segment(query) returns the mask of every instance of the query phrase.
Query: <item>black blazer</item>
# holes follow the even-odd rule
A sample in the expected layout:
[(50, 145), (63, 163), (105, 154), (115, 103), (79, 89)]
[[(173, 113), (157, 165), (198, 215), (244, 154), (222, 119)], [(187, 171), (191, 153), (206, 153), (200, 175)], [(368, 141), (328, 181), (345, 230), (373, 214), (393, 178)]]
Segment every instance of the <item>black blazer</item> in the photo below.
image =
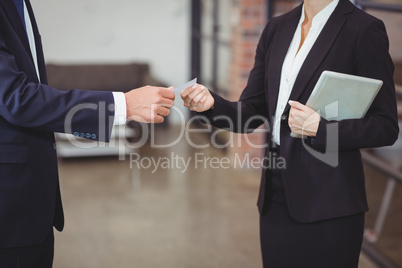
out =
[[(33, 25), (41, 83), (39, 83), (33, 61), (26, 32), (13, 0), (0, 0), (0, 248), (6, 248), (26, 246), (39, 243), (47, 236), (53, 226), (62, 231), (64, 220), (59, 187), (55, 141), (53, 132), (66, 132), (92, 139), (108, 141), (113, 121), (114, 111), (108, 109), (109, 105), (114, 103), (112, 92), (101, 92), (73, 90), (62, 92), (46, 85), (47, 80), (41, 40), (29, 1), (25, 0)], [(64, 125), (67, 114), (72, 108), (84, 103), (89, 104), (88, 108), (79, 110), (72, 119), (72, 129), (65, 129)]]
[[(290, 106), (285, 107), (281, 128), (281, 156), (285, 157), (287, 168), (281, 171), (289, 210), (294, 219), (300, 222), (311, 222), (354, 214), (368, 210), (362, 161), (359, 149), (391, 145), (395, 142), (398, 136), (397, 112), (393, 76), (394, 67), (388, 52), (389, 43), (383, 22), (359, 10), (348, 0), (341, 0), (325, 26), (306, 59), (295, 82), (290, 98), (305, 104), (322, 72), (327, 70), (369, 77), (383, 80), (384, 84), (364, 119), (346, 120), (339, 122), (339, 164), (335, 167), (324, 163), (311, 155), (303, 145), (301, 140), (290, 137), (291, 132), (287, 122)], [(269, 21), (263, 32), (256, 51), (255, 64), (250, 74), (248, 83), (241, 96), (239, 102), (230, 102), (214, 94), (215, 102), (214, 109), (204, 113), (215, 126), (238, 132), (246, 132), (245, 123), (251, 116), (260, 115), (269, 121), (274, 117), (278, 95), (282, 65), (301, 16), (302, 5), (290, 12)], [(334, 123), (321, 119), (316, 139), (308, 139), (308, 145), (320, 152), (326, 152), (327, 126), (330, 130)], [(263, 170), (258, 205), (260, 211), (269, 204), (264, 204), (265, 182), (269, 177), (269, 172)], [(224, 120), (213, 120), (214, 116), (225, 115), (233, 120), (234, 129)], [(256, 128), (262, 124), (263, 120), (255, 120), (248, 128)], [(265, 137), (268, 147), (272, 138), (272, 132)], [(266, 148), (266, 157), (271, 149)]]

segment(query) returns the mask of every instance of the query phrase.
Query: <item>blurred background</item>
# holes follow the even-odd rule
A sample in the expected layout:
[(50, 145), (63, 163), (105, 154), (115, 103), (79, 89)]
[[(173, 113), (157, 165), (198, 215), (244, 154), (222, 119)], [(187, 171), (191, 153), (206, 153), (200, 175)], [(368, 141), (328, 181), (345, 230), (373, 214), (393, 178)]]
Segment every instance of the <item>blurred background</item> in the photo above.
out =
[[(222, 132), (212, 138), (209, 130), (200, 133), (196, 131), (184, 137), (182, 124), (191, 116), (178, 98), (177, 108), (163, 125), (155, 127), (132, 123), (115, 129), (111, 143), (94, 146), (81, 140), (71, 142), (69, 136), (57, 134), (60, 173), (66, 220), (65, 232), (56, 234), (55, 268), (150, 267), (261, 267), (259, 240), (259, 218), (256, 205), (261, 169), (251, 167), (207, 168), (196, 165), (196, 155), (232, 159), (236, 156), (253, 158), (262, 156), (262, 150), (249, 145), (263, 143), (263, 134), (233, 135)], [(50, 84), (58, 89), (80, 88), (96, 90), (125, 91), (146, 85), (178, 86), (195, 77), (210, 89), (231, 100), (236, 100), (245, 86), (254, 58), (257, 43), (264, 26), (270, 18), (288, 11), (300, 4), (301, 0), (113, 0), (32, 0), (43, 42)], [(360, 267), (402, 267), (402, 138), (392, 147), (363, 151), (370, 209), (366, 216), (366, 231)], [(385, 21), (390, 40), (390, 52), (396, 67), (395, 73), (400, 119), (402, 119), (402, 0), (355, 0), (356, 5)], [(155, 167), (150, 159), (174, 159), (174, 157), (190, 160), (188, 167), (176, 166)], [(195, 129), (204, 129), (202, 125), (195, 122), (185, 127)], [(223, 146), (210, 146), (212, 139)], [(140, 162), (135, 159), (148, 159), (150, 163)]]

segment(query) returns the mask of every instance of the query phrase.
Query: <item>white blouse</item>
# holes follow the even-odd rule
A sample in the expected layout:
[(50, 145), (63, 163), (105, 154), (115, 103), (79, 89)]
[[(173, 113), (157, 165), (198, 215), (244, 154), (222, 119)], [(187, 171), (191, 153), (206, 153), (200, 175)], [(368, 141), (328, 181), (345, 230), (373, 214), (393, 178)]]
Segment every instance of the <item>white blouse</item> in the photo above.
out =
[(303, 64), (311, 49), (316, 41), (322, 30), (338, 4), (339, 0), (334, 0), (317, 14), (313, 18), (311, 27), (303, 44), (299, 51), (298, 50), (300, 46), (301, 38), (301, 26), (305, 19), (305, 14), (304, 5), (303, 5), (301, 17), (292, 41), (289, 48), (282, 67), (281, 79), (280, 83), (278, 99), (275, 116), (273, 130), (273, 139), (276, 144), (280, 145), (280, 136), (281, 118), (288, 101), (296, 79)]

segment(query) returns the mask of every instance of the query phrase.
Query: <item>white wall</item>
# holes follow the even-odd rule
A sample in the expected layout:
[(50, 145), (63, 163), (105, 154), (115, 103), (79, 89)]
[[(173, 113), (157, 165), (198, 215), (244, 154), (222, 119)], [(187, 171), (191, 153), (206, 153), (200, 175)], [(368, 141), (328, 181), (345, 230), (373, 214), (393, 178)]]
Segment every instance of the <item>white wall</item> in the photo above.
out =
[(177, 86), (189, 80), (190, 67), (190, 0), (67, 0), (33, 0), (32, 3), (41, 34), (45, 52), (45, 58), (48, 63), (70, 64), (91, 63), (114, 63), (145, 62), (150, 64), (152, 75), (169, 85)]

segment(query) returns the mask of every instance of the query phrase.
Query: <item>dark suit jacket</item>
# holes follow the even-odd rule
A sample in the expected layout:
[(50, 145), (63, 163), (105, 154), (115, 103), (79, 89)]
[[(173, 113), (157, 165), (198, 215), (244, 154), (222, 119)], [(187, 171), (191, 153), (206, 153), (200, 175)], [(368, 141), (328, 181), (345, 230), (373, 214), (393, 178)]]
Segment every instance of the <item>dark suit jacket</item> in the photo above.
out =
[(72, 128), (69, 132), (88, 138), (108, 141), (113, 120), (114, 112), (109, 109), (109, 104), (115, 103), (111, 92), (101, 92), (73, 90), (62, 92), (46, 85), (47, 81), (41, 40), (29, 1), (25, 0), (32, 20), (35, 38), (41, 83), (38, 80), (28, 42), (27, 35), (13, 0), (0, 0), (0, 248), (20, 247), (39, 243), (47, 236), (53, 225), (59, 230), (63, 229), (64, 221), (60, 195), (54, 135), (53, 132), (66, 132), (64, 124), (68, 112), (77, 105), (85, 103), (93, 105), (88, 109), (83, 109), (76, 113), (72, 120)]
[[(304, 147), (301, 140), (290, 137), (291, 132), (287, 122), (290, 108), (288, 104), (284, 112), (281, 129), (281, 156), (285, 157), (287, 168), (282, 173), (283, 180), (289, 211), (294, 218), (301, 222), (310, 222), (368, 211), (362, 162), (359, 149), (364, 148), (392, 145), (398, 137), (397, 113), (393, 75), (394, 67), (388, 52), (388, 40), (384, 25), (381, 21), (363, 12), (347, 0), (341, 0), (325, 26), (306, 59), (295, 82), (290, 98), (305, 104), (322, 72), (328, 70), (384, 80), (384, 84), (364, 119), (344, 120), (339, 123), (339, 165), (335, 167), (328, 165), (311, 155)], [(241, 96), (239, 102), (230, 102), (214, 94), (215, 104), (213, 109), (205, 113), (216, 127), (230, 129), (230, 125), (224, 120), (212, 120), (215, 116), (226, 115), (232, 118), (235, 132), (246, 132), (245, 122), (253, 116), (258, 115), (270, 120), (274, 117), (278, 95), (282, 65), (300, 18), (302, 5), (290, 12), (271, 20), (265, 28), (257, 48), (254, 66), (250, 74), (248, 83)], [(308, 139), (309, 146), (324, 153), (326, 149), (327, 126), (333, 123), (322, 119), (315, 139)], [(264, 204), (266, 182), (269, 178), (269, 172), (263, 170), (258, 204), (260, 211), (270, 204)], [(261, 126), (262, 120), (254, 120), (250, 128)], [(271, 133), (266, 138), (267, 145), (272, 138)], [(270, 148), (266, 150), (267, 157)]]

